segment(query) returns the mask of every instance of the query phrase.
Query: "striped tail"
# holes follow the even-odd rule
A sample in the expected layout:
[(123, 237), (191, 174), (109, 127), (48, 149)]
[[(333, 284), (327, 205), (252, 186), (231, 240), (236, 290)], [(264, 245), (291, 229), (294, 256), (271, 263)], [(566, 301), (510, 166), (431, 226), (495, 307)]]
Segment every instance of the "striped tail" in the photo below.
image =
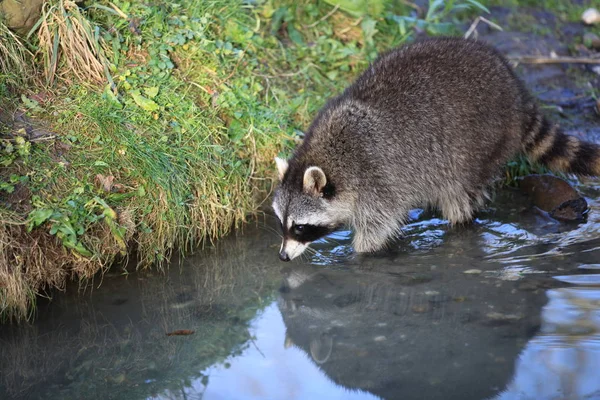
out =
[(582, 176), (600, 176), (600, 145), (583, 141), (574, 136), (567, 135), (557, 126), (538, 113), (535, 113), (523, 138), (523, 148), (526, 154), (531, 161), (540, 163), (557, 172), (571, 173)]

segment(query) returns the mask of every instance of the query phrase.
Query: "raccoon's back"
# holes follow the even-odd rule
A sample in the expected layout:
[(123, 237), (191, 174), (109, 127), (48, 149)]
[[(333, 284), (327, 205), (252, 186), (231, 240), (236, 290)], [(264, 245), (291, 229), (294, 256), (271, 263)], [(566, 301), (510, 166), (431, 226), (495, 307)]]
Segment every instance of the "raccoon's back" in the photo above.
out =
[(392, 110), (412, 108), (410, 106), (423, 107), (429, 104), (440, 104), (444, 101), (460, 102), (464, 104), (490, 103), (494, 105), (500, 105), (494, 101), (498, 99), (511, 101), (518, 100), (531, 101), (525, 88), (501, 54), (491, 46), (481, 42), (456, 38), (431, 38), (400, 47), (382, 55), (348, 88), (346, 94), (366, 102)]
[[(368, 139), (363, 139), (362, 147), (372, 154), (380, 153), (386, 160), (399, 163), (425, 176), (433, 169), (447, 168), (451, 165), (454, 169), (447, 173), (460, 173), (466, 179), (485, 180), (494, 174), (499, 165), (520, 148), (522, 132), (529, 116), (535, 110), (531, 97), (503, 57), (492, 47), (477, 41), (454, 38), (439, 38), (425, 40), (401, 47), (379, 57), (345, 92), (342, 97), (355, 100), (367, 107), (378, 122)], [(407, 157), (416, 153), (419, 157)]]
[[(520, 121), (531, 102), (530, 96), (503, 57), (492, 47), (480, 42), (455, 38), (437, 38), (425, 40), (401, 47), (379, 57), (345, 93), (382, 112), (391, 114), (396, 121), (405, 123), (404, 127), (425, 125), (433, 128), (437, 126), (446, 131), (455, 127), (466, 131), (477, 130), (483, 123), (503, 125), (516, 119)], [(484, 116), (487, 121), (480, 121)], [(431, 131), (440, 134), (444, 132)]]

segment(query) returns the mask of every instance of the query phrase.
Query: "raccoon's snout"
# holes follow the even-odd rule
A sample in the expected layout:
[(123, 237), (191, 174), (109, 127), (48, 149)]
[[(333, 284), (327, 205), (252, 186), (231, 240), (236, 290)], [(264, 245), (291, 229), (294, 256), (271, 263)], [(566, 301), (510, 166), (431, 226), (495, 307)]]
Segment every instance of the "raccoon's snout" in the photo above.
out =
[(283, 242), (280, 250), (279, 255), (280, 260), (286, 262), (290, 261), (299, 256), (303, 253), (307, 246), (307, 244), (304, 244), (292, 239), (286, 238)]
[(289, 256), (285, 250), (281, 250), (279, 254), (279, 257), (281, 261), (288, 262), (291, 260)]

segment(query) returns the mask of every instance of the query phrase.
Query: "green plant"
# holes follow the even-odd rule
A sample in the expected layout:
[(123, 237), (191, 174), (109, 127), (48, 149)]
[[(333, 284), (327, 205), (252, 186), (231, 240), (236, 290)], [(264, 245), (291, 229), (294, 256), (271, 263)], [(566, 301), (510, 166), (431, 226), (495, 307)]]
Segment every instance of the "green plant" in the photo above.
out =
[(27, 140), (25, 130), (21, 130), (16, 133), (21, 134), (12, 138), (0, 138), (0, 166), (7, 167), (13, 164), (18, 157), (26, 161), (29, 157), (31, 149), (31, 142)]
[(50, 225), (49, 233), (58, 237), (66, 248), (70, 249), (85, 257), (90, 257), (94, 255), (82, 242), (81, 238), (92, 225), (101, 221), (107, 224), (114, 238), (124, 255), (126, 248), (124, 227), (119, 226), (117, 213), (103, 200), (96, 196), (84, 203), (80, 196), (85, 189), (81, 188), (72, 195), (68, 197), (60, 207), (49, 209), (47, 204), (42, 203), (38, 196), (33, 199), (35, 209), (29, 215), (27, 228), (29, 232), (33, 229), (48, 223)]
[(401, 15), (391, 15), (387, 17), (397, 23), (402, 36), (410, 35), (411, 29), (415, 27), (419, 29), (423, 30), (432, 35), (447, 35), (455, 33), (456, 24), (447, 20), (454, 14), (464, 11), (473, 9), (489, 13), (489, 11), (485, 6), (478, 2), (473, 0), (452, 0), (448, 1), (442, 0), (429, 0), (427, 12), (423, 18)]

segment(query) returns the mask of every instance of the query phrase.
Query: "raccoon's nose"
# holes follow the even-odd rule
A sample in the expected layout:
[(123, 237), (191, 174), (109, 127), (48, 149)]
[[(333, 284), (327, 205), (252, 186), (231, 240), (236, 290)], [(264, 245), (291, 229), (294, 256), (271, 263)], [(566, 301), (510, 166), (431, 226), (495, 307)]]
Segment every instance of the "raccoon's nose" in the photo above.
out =
[(280, 251), (279, 256), (280, 260), (286, 262), (290, 261), (290, 257), (289, 256), (285, 250), (281, 250), (283, 251)]

